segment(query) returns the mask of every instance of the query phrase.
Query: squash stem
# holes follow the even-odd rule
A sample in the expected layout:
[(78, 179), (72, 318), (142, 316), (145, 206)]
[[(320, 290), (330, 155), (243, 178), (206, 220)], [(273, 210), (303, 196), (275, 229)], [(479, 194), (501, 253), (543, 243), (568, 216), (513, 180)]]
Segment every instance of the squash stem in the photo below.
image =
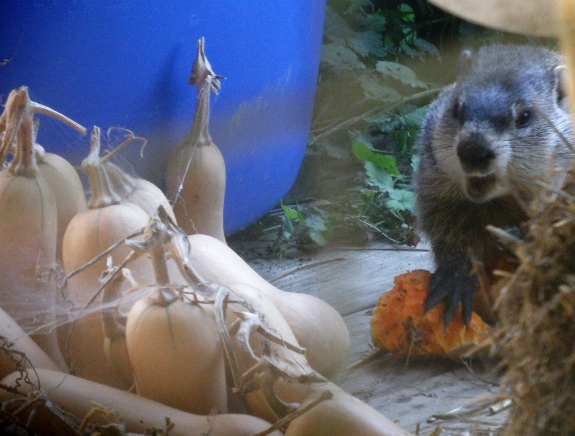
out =
[(239, 365), (234, 350), (232, 342), (226, 322), (226, 310), (229, 297), (229, 289), (223, 286), (220, 286), (217, 292), (214, 304), (214, 311), (219, 333), (221, 338), (225, 355), (228, 363), (232, 378), (234, 392), (239, 394), (241, 390), (241, 375), (239, 371)]
[(176, 148), (190, 149), (194, 151), (191, 153), (188, 152), (184, 155), (189, 155), (181, 176), (179, 176), (180, 170), (176, 171), (179, 177), (178, 185), (172, 199), (173, 204), (177, 201), (183, 188), (183, 183), (186, 178), (197, 147), (208, 146), (212, 146), (213, 144), (209, 131), (210, 91), (217, 95), (220, 88), (220, 80), (225, 78), (215, 74), (212, 69), (210, 64), (205, 55), (204, 50), (204, 39), (202, 36), (197, 43), (197, 52), (188, 81), (189, 84), (197, 86), (197, 98), (195, 110), (191, 128), (189, 132)]
[(206, 282), (196, 270), (189, 260), (190, 248), (190, 243), (184, 231), (174, 223), (163, 207), (158, 208), (158, 218), (166, 228), (170, 236), (169, 240), (164, 245), (165, 249), (175, 261), (177, 268), (190, 286)]
[[(107, 282), (102, 294), (102, 316), (104, 335), (110, 339), (114, 339), (120, 337), (125, 337), (125, 325), (121, 325), (116, 318), (117, 308), (118, 307), (112, 304), (117, 301), (120, 296), (120, 290), (121, 286), (124, 282), (124, 276), (122, 272), (115, 274), (111, 281)], [(110, 273), (115, 273), (114, 268), (107, 272)]]
[[(181, 293), (178, 289), (174, 289), (169, 276), (166, 259), (166, 245), (170, 239), (170, 231), (158, 217), (155, 215), (150, 218), (149, 224), (143, 230), (144, 239), (139, 241), (128, 239), (124, 239), (125, 244), (129, 247), (133, 249), (132, 253), (137, 253), (138, 257), (146, 253), (150, 256), (153, 268), (155, 285), (152, 292), (149, 297), (152, 304), (163, 306), (168, 306), (173, 302), (181, 298)], [(158, 210), (164, 210), (161, 206)]]
[(112, 163), (107, 161), (107, 157), (102, 158), (100, 155), (101, 145), (101, 132), (99, 127), (94, 126), (90, 137), (91, 146), (89, 155), (82, 161), (81, 166), (82, 171), (88, 176), (91, 189), (91, 194), (88, 204), (89, 208), (93, 209), (122, 203), (135, 189), (135, 183), (134, 179)]
[(197, 85), (197, 102), (191, 131), (188, 136), (189, 140), (188, 143), (194, 146), (206, 146), (212, 144), (212, 140), (208, 130), (210, 105), (210, 92), (217, 94), (220, 87), (220, 81), (223, 77), (215, 74), (212, 69), (210, 64), (205, 55), (204, 50), (204, 39), (202, 36), (197, 44), (197, 54), (192, 68), (192, 72), (188, 80), (189, 85)]
[(147, 144), (147, 139), (140, 137), (134, 136), (133, 132), (127, 129), (117, 127), (113, 127), (108, 129), (108, 137), (111, 130), (115, 129), (118, 130), (122, 130), (128, 132), (127, 139), (121, 144), (112, 150), (101, 158), (101, 162), (107, 162), (120, 151), (126, 147), (129, 144), (135, 140), (141, 140), (143, 143), (141, 149), (142, 150), (141, 155), (143, 150)]
[(86, 128), (64, 115), (48, 107), (38, 103), (30, 101), (31, 107), (33, 113), (39, 113), (50, 116), (66, 124), (77, 131), (83, 135), (86, 135), (87, 131)]
[(14, 157), (9, 166), (9, 171), (16, 176), (21, 176), (33, 178), (38, 174), (38, 167), (33, 145), (33, 128), (31, 120), (29, 117), (25, 117), (20, 123), (17, 139), (17, 146), (15, 150)]
[(156, 243), (152, 248), (150, 252), (154, 270), (155, 281), (158, 286), (162, 287), (167, 285), (170, 283), (166, 260), (165, 256), (164, 245), (160, 243)]
[(33, 150), (33, 143), (34, 137), (33, 114), (31, 110), (31, 103), (26, 87), (21, 87), (10, 92), (4, 110), (0, 120), (5, 127), (0, 155), (3, 164), (9, 153), (14, 153), (14, 158), (10, 163), (8, 167), (10, 172), (16, 176), (35, 177), (38, 172), (38, 168), (36, 162)]
[[(14, 153), (14, 158), (9, 165), (9, 171), (18, 176), (35, 177), (38, 172), (38, 168), (34, 151), (34, 144), (38, 127), (34, 122), (34, 114), (41, 113), (53, 117), (77, 130), (82, 134), (86, 134), (86, 129), (69, 118), (46, 106), (34, 102), (30, 100), (27, 87), (22, 87), (12, 90), (8, 97), (4, 110), (0, 118), (0, 133), (2, 137), (2, 143), (0, 147), (0, 165), (4, 166), (8, 153)], [(14, 152), (12, 149), (16, 144)]]

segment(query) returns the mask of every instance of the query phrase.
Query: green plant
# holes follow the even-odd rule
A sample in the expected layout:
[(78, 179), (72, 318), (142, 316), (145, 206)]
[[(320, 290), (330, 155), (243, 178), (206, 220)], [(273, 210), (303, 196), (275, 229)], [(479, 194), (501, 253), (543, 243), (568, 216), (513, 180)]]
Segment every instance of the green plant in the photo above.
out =
[[(326, 156), (325, 165), (329, 159), (343, 159), (350, 163), (344, 170), (357, 173), (352, 185), (343, 188), (326, 198), (308, 194), (303, 198), (290, 199), (251, 227), (267, 240), (266, 252), (276, 256), (286, 255), (293, 248), (313, 249), (333, 242), (362, 243), (373, 237), (389, 242), (412, 244), (416, 239), (413, 223), (413, 195), (410, 185), (414, 164), (414, 142), (429, 102), (441, 88), (429, 84), (416, 69), (431, 57), (437, 63), (440, 59), (437, 47), (418, 36), (422, 25), (411, 6), (405, 3), (395, 7), (377, 9), (371, 0), (328, 0), (319, 80), (309, 150), (313, 153)], [(339, 177), (339, 165), (332, 177)]]
[(295, 230), (293, 222), (295, 222), (297, 226), (302, 226), (308, 237), (319, 246), (323, 246), (327, 244), (327, 240), (325, 234), (327, 230), (324, 214), (319, 210), (314, 210), (311, 208), (305, 210), (307, 217), (304, 214), (301, 207), (293, 208), (282, 204), (281, 207), (284, 213), (282, 217), (282, 238), (288, 240), (293, 237)]
[[(410, 174), (401, 174), (396, 165), (397, 161), (395, 157), (378, 152), (371, 144), (361, 141), (352, 144), (352, 152), (364, 164), (366, 179), (365, 187), (359, 189), (364, 205), (363, 219), (364, 223), (371, 231), (379, 234), (385, 239), (391, 242), (406, 243), (411, 239), (413, 230), (412, 219), (414, 200), (413, 193), (410, 187)], [(412, 165), (414, 165), (416, 157), (412, 156)], [(393, 236), (394, 232), (398, 236)]]
[(372, 119), (369, 127), (371, 131), (390, 136), (390, 141), (394, 146), (393, 150), (387, 150), (394, 153), (398, 161), (402, 163), (410, 163), (414, 153), (415, 142), (420, 126), (423, 121), (429, 107), (430, 106), (426, 105), (420, 107), (404, 108), (395, 114), (383, 114)]
[(416, 88), (427, 88), (426, 83), (420, 80), (412, 69), (399, 61), (399, 56), (405, 56), (421, 58), (429, 54), (439, 57), (439, 52), (435, 46), (418, 37), (413, 10), (408, 4), (402, 4), (396, 9), (375, 10), (370, 0), (348, 0), (340, 3), (338, 7), (328, 7), (327, 11), (321, 62), (322, 74), (329, 76), (345, 76), (351, 79), (349, 86), (360, 86), (362, 95), (358, 98), (383, 103), (396, 102), (405, 96), (400, 87), (405, 86), (411, 89)]

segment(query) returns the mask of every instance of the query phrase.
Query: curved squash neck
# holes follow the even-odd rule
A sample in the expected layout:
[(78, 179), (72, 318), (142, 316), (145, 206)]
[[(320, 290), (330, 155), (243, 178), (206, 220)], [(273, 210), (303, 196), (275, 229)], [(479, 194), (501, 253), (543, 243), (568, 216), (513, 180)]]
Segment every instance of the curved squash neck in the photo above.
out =
[(99, 208), (122, 203), (136, 188), (134, 179), (104, 157), (100, 157), (100, 129), (95, 126), (91, 135), (91, 150), (89, 156), (81, 163), (81, 169), (88, 177), (91, 189), (91, 195), (87, 206), (92, 209)]
[(32, 126), (31, 117), (25, 117), (22, 121), (18, 130), (17, 144), (15, 150), (14, 157), (8, 168), (11, 173), (17, 176), (23, 176), (33, 178), (37, 176), (38, 172), (38, 167), (33, 145), (35, 136), (32, 131)]
[(210, 99), (210, 92), (217, 94), (220, 87), (220, 79), (224, 78), (215, 74), (212, 69), (210, 64), (205, 55), (204, 50), (204, 38), (201, 38), (198, 42), (196, 59), (193, 64), (191, 74), (188, 80), (188, 84), (197, 86), (197, 102), (191, 130), (186, 139), (186, 143), (193, 147), (197, 145), (202, 147), (213, 144), (208, 129), (209, 123)]
[(189, 143), (198, 145), (199, 146), (206, 146), (211, 144), (212, 140), (208, 130), (209, 122), (210, 100), (211, 81), (213, 79), (208, 75), (202, 82), (198, 84), (197, 102), (192, 127), (190, 132), (188, 135)]

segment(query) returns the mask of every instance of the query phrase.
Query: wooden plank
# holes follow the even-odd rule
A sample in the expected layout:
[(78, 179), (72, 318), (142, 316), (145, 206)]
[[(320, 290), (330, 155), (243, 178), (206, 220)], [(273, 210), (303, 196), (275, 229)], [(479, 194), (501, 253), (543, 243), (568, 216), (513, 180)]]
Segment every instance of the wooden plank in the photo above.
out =
[[(484, 368), (476, 368), (473, 372), (461, 363), (443, 359), (408, 359), (400, 356), (383, 355), (355, 367), (351, 366), (374, 353), (370, 335), (370, 322), (372, 311), (379, 297), (392, 288), (394, 276), (415, 269), (433, 269), (430, 251), (418, 251), (372, 243), (367, 249), (352, 249), (336, 248), (292, 259), (253, 259), (249, 263), (262, 276), (284, 291), (306, 293), (317, 296), (330, 304), (342, 315), (350, 334), (350, 354), (348, 367), (334, 380), (342, 389), (364, 401), (407, 430), (414, 433), (418, 427), (421, 435), (429, 435), (438, 423), (428, 421), (434, 414), (447, 412), (461, 406), (472, 407), (479, 399), (492, 398), (498, 394), (497, 378), (489, 375)], [(483, 435), (496, 428), (500, 428), (507, 416), (504, 412), (496, 416), (490, 416), (485, 406), (477, 416), (466, 417), (442, 422), (443, 428), (441, 435)], [(339, 259), (326, 263), (312, 264), (331, 259)]]
[(430, 252), (400, 247), (389, 247), (382, 245), (371, 245), (366, 249), (336, 249), (322, 252), (312, 258), (293, 260), (258, 262), (251, 262), (252, 267), (268, 280), (274, 276), (297, 265), (303, 265), (307, 262), (334, 259), (341, 259), (314, 267), (304, 268), (271, 282), (277, 287), (285, 291), (311, 294), (329, 303), (343, 316), (374, 307), (379, 296), (393, 287), (393, 280), (395, 276), (409, 270), (432, 267)]
[[(344, 370), (335, 381), (342, 389), (366, 402), (392, 420), (399, 420), (400, 425), (407, 430), (413, 432), (418, 424), (426, 435), (438, 424), (426, 422), (433, 414), (446, 412), (461, 406), (475, 403), (477, 399), (495, 395), (498, 391), (497, 378), (488, 375), (483, 367), (479, 367), (473, 372), (460, 362), (437, 358), (409, 359), (403, 356), (393, 356), (388, 354), (379, 357), (360, 366)], [(374, 350), (370, 344), (369, 323), (371, 314), (368, 310), (350, 315), (344, 318), (350, 332), (351, 341), (350, 354), (350, 366), (373, 354)], [(494, 417), (485, 417), (487, 410), (481, 415), (482, 429), (500, 425), (505, 418), (504, 414)], [(444, 424), (444, 429), (454, 431), (469, 430), (471, 424), (478, 426), (477, 422), (461, 422), (454, 420)]]

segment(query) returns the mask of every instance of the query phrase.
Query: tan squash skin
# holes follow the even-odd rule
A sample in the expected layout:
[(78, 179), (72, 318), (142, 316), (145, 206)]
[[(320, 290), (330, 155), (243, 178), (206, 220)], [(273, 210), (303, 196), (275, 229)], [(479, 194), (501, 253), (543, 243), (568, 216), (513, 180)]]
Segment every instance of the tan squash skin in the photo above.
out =
[[(68, 274), (87, 263), (112, 245), (147, 225), (150, 217), (142, 209), (132, 203), (122, 203), (101, 208), (89, 209), (76, 215), (70, 223), (64, 236), (63, 247), (63, 260), (65, 273)], [(91, 311), (77, 320), (71, 337), (70, 350), (72, 361), (67, 364), (73, 364), (73, 373), (84, 378), (124, 389), (129, 388), (129, 384), (116, 372), (113, 366), (106, 358), (104, 350), (104, 334), (101, 315), (99, 311), (94, 312), (100, 299), (96, 299)], [(106, 268), (106, 257), (68, 279), (67, 286), (68, 297), (78, 310), (83, 308), (94, 295), (100, 287), (99, 277)], [(149, 284), (154, 282), (153, 272), (148, 258), (142, 256), (130, 265), (133, 276), (139, 283)], [(63, 354), (68, 361), (68, 348), (66, 343), (71, 324), (66, 324), (59, 334), (60, 344)], [(114, 265), (118, 265), (131, 251), (128, 247), (121, 245), (112, 254)]]
[(173, 203), (174, 212), (179, 226), (188, 234), (205, 234), (210, 235), (225, 243), (225, 237), (223, 227), (223, 212), (226, 178), (225, 163), (219, 150), (213, 142), (208, 130), (210, 101), (210, 92), (218, 93), (221, 78), (213, 72), (203, 50), (204, 42), (203, 38), (198, 41), (197, 55), (188, 83), (197, 86), (197, 103), (191, 130), (188, 134), (171, 152), (167, 169), (167, 187), (168, 197)]
[[(59, 367), (20, 327), (6, 312), (0, 309), (0, 335), (5, 339), (0, 342), (3, 347), (6, 343), (11, 344), (9, 349), (25, 354), (27, 361), (23, 363), (26, 368), (41, 368), (60, 371)], [(6, 377), (16, 370), (14, 361), (4, 352), (0, 352), (0, 378)], [(19, 360), (18, 356), (15, 356), (17, 361)]]
[(135, 380), (138, 394), (178, 409), (206, 416), (213, 410), (224, 414), (227, 410), (227, 392), (223, 352), (212, 307), (183, 301), (179, 299), (174, 291), (156, 288), (152, 293), (142, 298), (131, 307), (126, 324), (126, 342)]
[[(305, 405), (327, 391), (332, 393), (333, 397), (318, 404), (288, 425), (288, 434), (298, 436), (408, 436), (409, 434), (367, 404), (346, 393), (334, 384), (316, 377), (304, 356), (288, 349), (283, 344), (269, 343), (271, 359), (276, 362), (277, 366), (291, 375), (292, 380), (278, 379), (274, 385), (275, 393), (285, 402)], [(259, 314), (260, 322), (291, 345), (298, 345), (294, 334), (276, 306), (256, 288), (243, 284), (229, 285), (230, 295), (235, 300), (240, 297), (247, 301)], [(263, 419), (271, 421), (276, 420), (276, 415), (268, 405), (261, 389), (244, 396), (251, 412)], [(236, 345), (234, 349), (241, 374), (246, 372), (255, 362), (250, 353)], [(249, 341), (257, 357), (261, 355), (264, 338), (258, 333), (253, 333)], [(234, 314), (241, 311), (236, 304), (229, 304), (227, 313), (228, 323), (234, 318)], [(303, 377), (307, 377), (309, 383), (302, 382)]]
[[(68, 275), (92, 260), (113, 245), (143, 228), (148, 224), (150, 217), (142, 208), (126, 200), (126, 196), (134, 191), (133, 179), (129, 177), (119, 168), (100, 156), (100, 128), (94, 127), (91, 136), (91, 149), (89, 155), (82, 162), (81, 169), (88, 176), (91, 192), (87, 210), (75, 215), (69, 224), (64, 235), (63, 246), (63, 260), (64, 272)], [(77, 318), (75, 325), (71, 322), (61, 328), (59, 333), (60, 347), (71, 368), (72, 373), (84, 378), (127, 390), (132, 384), (118, 373), (108, 358), (104, 349), (105, 339), (102, 316), (98, 306), (103, 296), (95, 294), (101, 286), (100, 276), (107, 268), (107, 256), (67, 279), (67, 292), (69, 300), (75, 305), (72, 319)], [(127, 265), (137, 283), (141, 285), (154, 284), (153, 268), (149, 256), (142, 256)], [(119, 265), (132, 250), (123, 243), (110, 254), (115, 266)], [(125, 290), (130, 286), (126, 283), (118, 292)], [(94, 299), (87, 311), (83, 308)]]
[[(122, 418), (126, 425), (126, 431), (143, 434), (146, 428), (164, 428), (166, 416), (176, 427), (169, 433), (173, 436), (251, 436), (268, 428), (270, 424), (256, 417), (238, 414), (225, 414), (210, 416), (194, 415), (161, 404), (143, 397), (107, 386), (62, 373), (39, 368), (38, 373), (42, 389), (48, 396), (50, 400), (68, 412), (80, 418), (85, 416), (92, 408), (95, 402), (117, 412)], [(9, 386), (15, 386), (15, 381), (21, 374), (14, 373), (3, 379), (0, 383)], [(11, 398), (10, 394), (4, 390), (0, 390), (0, 401)], [(27, 393), (34, 389), (28, 385), (24, 385), (19, 389)], [(281, 436), (282, 432), (274, 431), (270, 436)], [(29, 373), (34, 382), (34, 373)]]
[(7, 155), (14, 154), (7, 169), (0, 171), (0, 244), (5, 255), (0, 257), (0, 305), (27, 331), (31, 332), (32, 337), (51, 358), (63, 368), (65, 367), (57, 342), (56, 331), (56, 285), (55, 281), (58, 220), (56, 199), (49, 183), (41, 173), (34, 150), (36, 127), (33, 116), (37, 113), (43, 113), (63, 121), (85, 134), (85, 129), (76, 123), (51, 109), (31, 101), (26, 87), (20, 87), (9, 94), (4, 110), (0, 116), (0, 133), (4, 133), (0, 142), (0, 161), (3, 165)]
[(58, 226), (57, 239), (56, 258), (60, 263), (62, 260), (62, 244), (64, 233), (68, 224), (74, 215), (87, 209), (87, 203), (82, 183), (74, 167), (65, 159), (53, 153), (49, 153), (37, 152), (39, 173), (46, 180), (55, 196), (57, 211), (57, 220)]
[(308, 399), (302, 405), (306, 404), (311, 400), (322, 390), (328, 389), (334, 394), (333, 398), (320, 403), (290, 423), (285, 434), (287, 436), (413, 436), (382, 415), (370, 406), (340, 389), (331, 383), (312, 391)]
[(0, 244), (5, 255), (0, 256), (0, 304), (14, 319), (28, 331), (41, 328), (41, 331), (33, 335), (33, 339), (56, 361), (61, 361), (55, 335), (49, 330), (56, 325), (55, 311), (56, 297), (56, 288), (54, 280), (41, 281), (38, 276), (38, 272), (47, 273), (56, 264), (56, 206), (55, 199), (47, 183), (41, 176), (34, 178), (13, 175), (8, 170), (0, 171)]
[[(218, 148), (212, 143), (192, 147), (184, 141), (173, 150), (168, 168), (170, 174), (177, 174), (176, 181), (183, 180), (180, 194), (176, 200), (173, 207), (178, 225), (188, 234), (206, 234), (215, 237), (225, 243), (223, 227), (223, 209), (226, 177), (224, 160)], [(180, 183), (170, 183), (168, 192), (177, 192)], [(190, 161), (189, 167), (185, 164)]]
[(126, 201), (137, 205), (150, 215), (154, 215), (157, 211), (159, 206), (162, 205), (172, 220), (176, 222), (174, 212), (167, 198), (160, 188), (147, 180), (139, 178), (133, 179), (134, 185), (134, 189), (130, 194), (126, 196)]
[(248, 284), (258, 289), (275, 304), (291, 328), (300, 345), (307, 349), (306, 357), (310, 365), (326, 378), (332, 378), (339, 373), (348, 358), (349, 344), (349, 332), (341, 316), (328, 304), (318, 298), (310, 295), (285, 292), (275, 287), (260, 276), (227, 245), (210, 236), (197, 234), (188, 236), (191, 247), (189, 258), (191, 264), (203, 280), (227, 286), (238, 283)]
[(104, 339), (104, 353), (107, 360), (112, 366), (117, 374), (125, 383), (123, 386), (133, 386), (134, 382), (133, 371), (129, 358), (125, 336), (121, 336), (112, 338), (106, 337)]

